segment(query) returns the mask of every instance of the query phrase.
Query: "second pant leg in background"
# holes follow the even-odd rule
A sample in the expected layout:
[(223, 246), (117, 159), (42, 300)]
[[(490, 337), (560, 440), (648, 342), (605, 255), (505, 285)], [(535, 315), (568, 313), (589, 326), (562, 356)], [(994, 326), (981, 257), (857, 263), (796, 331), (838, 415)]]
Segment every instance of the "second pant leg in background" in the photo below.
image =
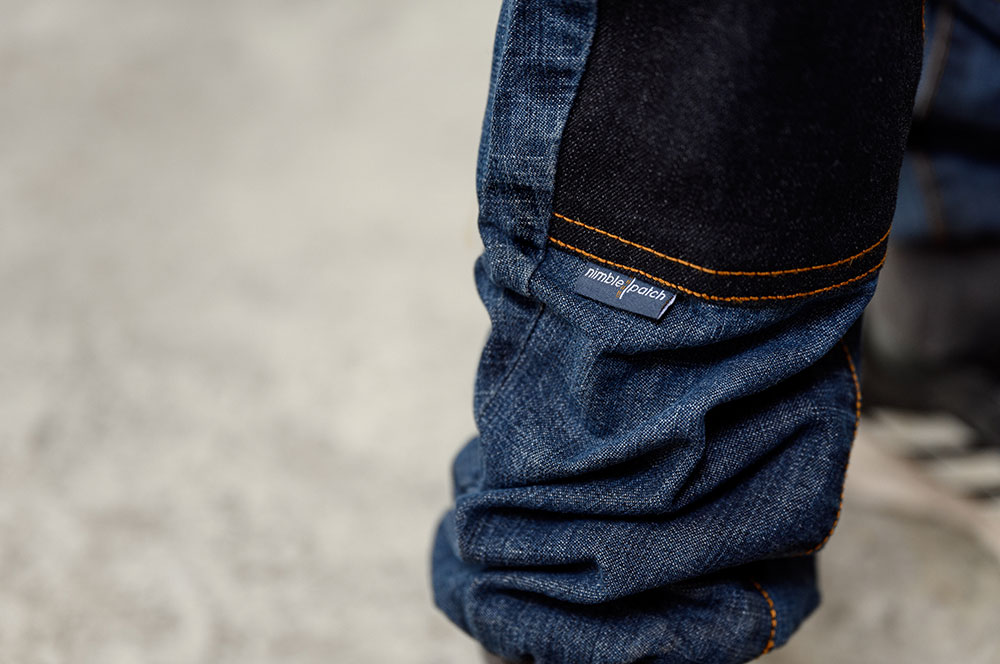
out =
[[(928, 3), (925, 64), (916, 98), (912, 129), (902, 169), (892, 242), (881, 284), (866, 318), (866, 389), (872, 396), (870, 404), (924, 411), (946, 411), (971, 425), (978, 440), (1000, 449), (1000, 345), (995, 341), (1000, 321), (1000, 164), (1000, 3), (990, 0), (934, 0)], [(972, 487), (962, 487), (958, 494), (967, 494)]]

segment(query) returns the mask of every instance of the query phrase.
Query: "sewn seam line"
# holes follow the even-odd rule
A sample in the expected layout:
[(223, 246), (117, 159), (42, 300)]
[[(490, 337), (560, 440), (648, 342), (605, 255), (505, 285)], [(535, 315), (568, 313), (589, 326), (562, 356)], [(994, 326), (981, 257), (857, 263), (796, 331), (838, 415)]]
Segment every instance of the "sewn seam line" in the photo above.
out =
[(634, 272), (654, 281), (686, 294), (714, 301), (737, 302), (779, 300), (791, 299), (813, 295), (829, 291), (844, 286), (862, 279), (881, 268), (885, 260), (884, 256), (876, 265), (865, 272), (840, 283), (810, 291), (790, 294), (778, 295), (750, 296), (719, 296), (698, 292), (660, 278), (639, 269), (610, 261), (563, 242), (549, 235), (549, 240), (559, 246), (605, 264)]
[(758, 658), (768, 653), (774, 648), (777, 625), (777, 615), (775, 605), (769, 594), (757, 580), (751, 580), (752, 583), (764, 598), (768, 605), (770, 617), (770, 631), (768, 640), (763, 650), (758, 656)]
[(834, 267), (853, 261), (867, 254), (878, 247), (887, 239), (889, 234), (888, 230), (877, 242), (853, 256), (830, 263), (820, 265), (782, 270), (757, 272), (753, 271), (734, 271), (713, 269), (698, 265), (685, 260), (667, 255), (653, 249), (626, 239), (611, 233), (557, 213), (552, 212), (555, 217), (589, 230), (606, 236), (625, 244), (650, 253), (660, 258), (700, 271), (710, 274), (724, 276), (775, 276), (800, 273)]
[[(852, 441), (856, 435), (860, 418), (861, 404), (861, 393), (860, 384), (855, 364), (846, 343), (842, 342), (842, 347), (844, 351), (854, 384), (855, 392), (855, 414), (854, 425), (852, 435)], [(818, 551), (823, 548), (832, 536), (839, 522), (842, 512), (846, 486), (846, 476), (850, 461), (848, 460), (844, 468), (844, 481), (842, 485), (837, 512), (833, 523), (828, 533), (820, 543), (799, 555), (809, 555)]]

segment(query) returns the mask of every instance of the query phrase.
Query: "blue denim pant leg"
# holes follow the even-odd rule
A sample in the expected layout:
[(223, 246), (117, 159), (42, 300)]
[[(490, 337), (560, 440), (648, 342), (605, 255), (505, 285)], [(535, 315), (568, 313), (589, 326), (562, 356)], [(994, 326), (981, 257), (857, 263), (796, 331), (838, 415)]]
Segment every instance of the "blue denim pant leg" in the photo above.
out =
[(438, 526), (432, 549), (432, 584), (436, 603), (447, 616), (491, 651), (511, 660), (547, 664), (732, 664), (749, 661), (785, 642), (818, 603), (814, 554), (829, 540), (839, 518), (844, 478), (860, 407), (857, 322), (875, 287), (871, 271), (806, 296), (718, 300), (682, 294), (658, 321), (577, 295), (573, 284), (589, 261), (548, 241), (559, 142), (585, 66), (596, 22), (597, 1), (506, 0), (501, 13), (477, 178), (484, 252), (475, 266), (476, 283), (493, 325), (477, 371), (474, 408), (478, 433), (459, 453), (453, 465), (454, 504)]
[(530, 279), (528, 298), (491, 282), (481, 259), (476, 279), (495, 325), (484, 352), (477, 386), (479, 435), (463, 449), (454, 463), (455, 506), (441, 524), (434, 550), (434, 586), (437, 603), (451, 619), (493, 651), (515, 660), (529, 655), (539, 663), (744, 662), (785, 641), (818, 602), (812, 555), (831, 533), (838, 516), (843, 480), (857, 416), (856, 337), (852, 327), (872, 292), (871, 282), (834, 296), (795, 305), (749, 308), (714, 305), (691, 298), (680, 299), (658, 323), (575, 295), (571, 281), (586, 265), (581, 259), (552, 250)]

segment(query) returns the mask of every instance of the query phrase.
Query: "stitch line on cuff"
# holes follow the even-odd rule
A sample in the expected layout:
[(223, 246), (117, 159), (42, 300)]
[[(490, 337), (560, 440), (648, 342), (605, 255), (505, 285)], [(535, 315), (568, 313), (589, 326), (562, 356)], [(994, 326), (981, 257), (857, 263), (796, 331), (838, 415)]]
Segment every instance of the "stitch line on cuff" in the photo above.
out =
[(770, 631), (767, 642), (764, 648), (757, 658), (762, 657), (773, 649), (775, 645), (775, 641), (777, 626), (777, 615), (775, 605), (770, 595), (759, 582), (751, 579), (751, 583), (764, 598), (767, 602), (770, 618)]
[(667, 255), (646, 246), (636, 243), (614, 234), (570, 218), (558, 213), (552, 212), (555, 217), (594, 232), (601, 234), (625, 244), (650, 253), (658, 257), (705, 273), (722, 276), (775, 276), (804, 273), (810, 271), (835, 267), (853, 261), (866, 255), (885, 242), (889, 235), (889, 230), (875, 243), (855, 255), (830, 263), (819, 265), (781, 270), (756, 272), (752, 271), (739, 271), (719, 270), (698, 265), (685, 260)]
[(860, 280), (866, 277), (881, 268), (885, 260), (884, 256), (877, 264), (868, 270), (845, 281), (815, 290), (797, 293), (778, 295), (748, 296), (719, 296), (695, 291), (662, 279), (639, 269), (607, 260), (549, 236), (549, 240), (559, 246), (589, 258), (608, 265), (633, 272), (683, 293), (704, 299), (715, 301), (732, 302), (740, 302), (782, 300), (804, 297), (830, 291)]

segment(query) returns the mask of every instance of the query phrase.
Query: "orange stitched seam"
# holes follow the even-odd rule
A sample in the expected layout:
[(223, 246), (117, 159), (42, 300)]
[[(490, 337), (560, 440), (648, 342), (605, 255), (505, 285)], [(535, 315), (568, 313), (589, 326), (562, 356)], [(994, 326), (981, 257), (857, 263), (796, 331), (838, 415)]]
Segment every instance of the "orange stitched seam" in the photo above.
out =
[(591, 226), (557, 213), (553, 212), (555, 217), (598, 233), (655, 255), (660, 258), (670, 261), (710, 274), (724, 276), (773, 276), (799, 273), (833, 267), (850, 262), (867, 254), (883, 243), (889, 235), (889, 230), (873, 245), (850, 257), (826, 264), (785, 270), (758, 272), (748, 271), (736, 271), (718, 270), (701, 266), (657, 251), (595, 227)]
[[(861, 393), (860, 384), (856, 368), (846, 343), (842, 343), (842, 347), (844, 351), (855, 387), (855, 417), (852, 438), (856, 435), (860, 418), (861, 404)], [(832, 536), (838, 524), (842, 513), (846, 484), (846, 476), (849, 465), (849, 461), (845, 464), (844, 475), (844, 480), (841, 491), (838, 508), (834, 521), (829, 531), (822, 541), (817, 545), (799, 555), (809, 555), (818, 551), (827, 543)]]
[(660, 278), (638, 269), (610, 261), (563, 242), (549, 235), (549, 240), (562, 247), (602, 263), (637, 273), (649, 279), (665, 285), (676, 290), (693, 296), (715, 301), (739, 302), (752, 301), (783, 300), (807, 296), (829, 291), (849, 284), (862, 279), (880, 268), (884, 262), (885, 257), (877, 264), (865, 272), (845, 281), (826, 287), (810, 291), (791, 294), (779, 295), (751, 296), (717, 296), (691, 290)]
[(764, 589), (762, 585), (755, 580), (750, 580), (755, 588), (759, 591), (766, 601), (769, 608), (771, 628), (768, 640), (763, 650), (758, 656), (758, 658), (768, 653), (774, 648), (777, 625), (777, 615), (774, 603), (768, 592)]

